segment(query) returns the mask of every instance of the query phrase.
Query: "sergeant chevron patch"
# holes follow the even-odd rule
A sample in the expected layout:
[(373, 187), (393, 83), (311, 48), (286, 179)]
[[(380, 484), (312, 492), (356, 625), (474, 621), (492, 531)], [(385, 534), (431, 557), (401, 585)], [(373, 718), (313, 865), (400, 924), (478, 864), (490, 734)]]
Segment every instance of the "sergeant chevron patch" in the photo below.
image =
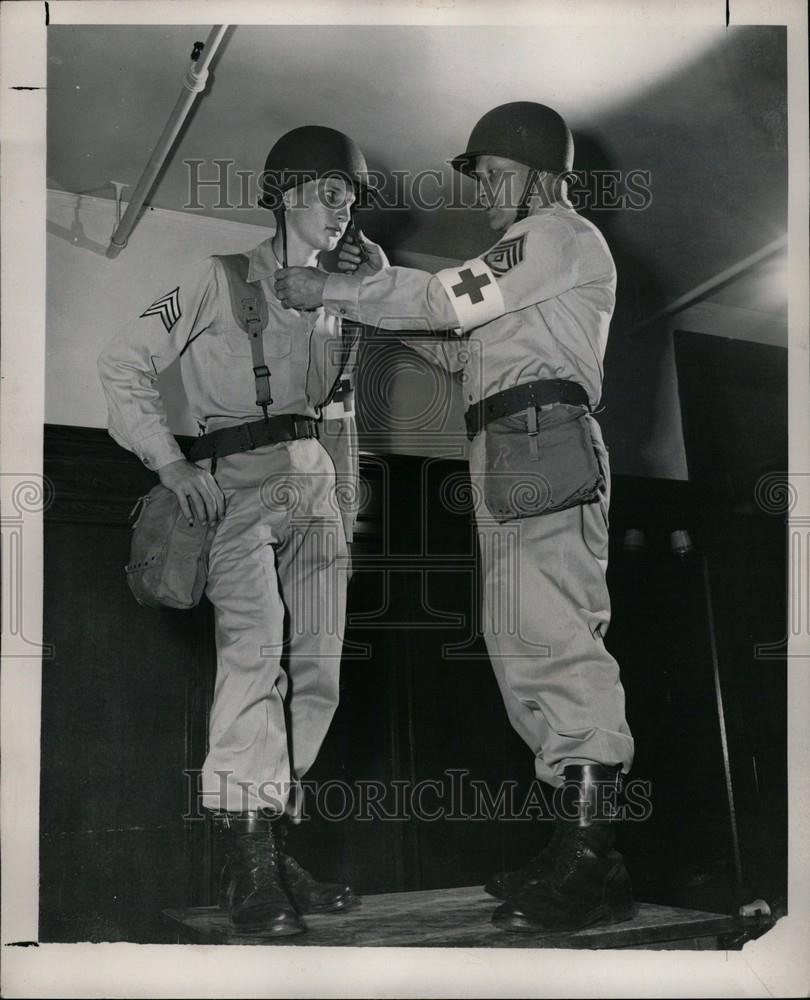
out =
[(159, 316), (168, 334), (179, 320), (182, 315), (179, 300), (179, 286), (157, 300), (142, 313), (140, 318), (151, 316)]
[(524, 257), (524, 251), (526, 239), (526, 234), (524, 233), (519, 236), (508, 239), (498, 243), (482, 257), (495, 275), (502, 275), (506, 273), (522, 261)]

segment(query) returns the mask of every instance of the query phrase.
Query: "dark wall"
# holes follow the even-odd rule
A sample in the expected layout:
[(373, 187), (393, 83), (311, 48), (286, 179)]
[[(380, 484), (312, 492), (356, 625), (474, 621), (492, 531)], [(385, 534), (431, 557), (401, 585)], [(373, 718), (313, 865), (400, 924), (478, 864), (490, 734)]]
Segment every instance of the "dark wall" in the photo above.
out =
[(731, 751), (731, 766), (739, 815), (743, 872), (747, 881), (757, 883), (764, 866), (784, 873), (787, 782), (786, 725), (787, 683), (786, 678), (787, 592), (788, 352), (785, 348), (678, 330), (674, 339), (684, 437), (691, 483), (703, 496), (703, 547), (709, 554), (708, 571)]
[(204, 830), (181, 822), (186, 793), (182, 769), (204, 751), (205, 718), (214, 666), (212, 621), (205, 607), (186, 614), (147, 610), (137, 605), (125, 585), (123, 567), (128, 558), (129, 516), (134, 500), (152, 487), (155, 478), (102, 432), (76, 428), (47, 427), (45, 470), (54, 487), (54, 501), (46, 514), (44, 603), (45, 627), (55, 655), (43, 664), (41, 813), (41, 937), (46, 940), (145, 940), (155, 933), (155, 911), (179, 898), (202, 901), (186, 853), (205, 849)]
[(766, 475), (776, 473), (786, 476), (788, 467), (788, 352), (786, 348), (679, 330), (673, 334), (683, 429), (690, 480), (715, 496), (721, 505), (724, 501), (738, 508), (756, 512), (758, 489)]
[[(46, 469), (57, 498), (46, 514), (45, 640), (54, 644), (56, 656), (44, 664), (41, 811), (41, 939), (169, 941), (160, 913), (162, 907), (211, 904), (216, 862), (209, 825), (200, 819), (183, 822), (188, 795), (182, 769), (199, 769), (205, 753), (206, 714), (215, 667), (210, 606), (189, 613), (140, 609), (126, 589), (123, 571), (129, 544), (128, 512), (155, 479), (101, 431), (53, 426), (46, 429)], [(506, 719), (476, 623), (476, 550), (469, 509), (442, 501), (448, 476), (463, 485), (464, 463), (423, 458), (364, 456), (360, 472), (369, 489), (357, 539), (339, 710), (311, 775), (334, 819), (317, 818), (316, 792), (308, 797), (308, 818), (295, 833), (295, 851), (322, 877), (349, 878), (363, 893), (480, 884), (494, 868), (523, 862), (547, 837), (549, 823), (504, 817), (465, 819), (474, 804), (469, 781), (482, 781), (495, 799), (502, 782), (512, 782), (517, 811), (530, 790), (533, 760)], [(640, 898), (720, 908), (731, 906), (729, 827), (713, 688), (707, 615), (699, 555), (708, 560), (713, 595), (729, 590), (731, 574), (737, 576), (735, 621), (749, 620), (763, 641), (780, 639), (784, 617), (778, 597), (764, 605), (759, 589), (784, 579), (784, 527), (776, 517), (751, 516), (740, 529), (756, 549), (758, 577), (729, 557), (729, 535), (718, 538), (704, 498), (688, 483), (615, 477), (612, 505), (611, 587), (614, 615), (607, 642), (622, 664), (630, 722), (637, 739), (636, 777), (652, 782), (653, 813), (644, 823), (626, 824), (621, 837)], [(717, 595), (720, 651), (741, 817), (747, 830), (766, 831), (775, 863), (752, 877), (758, 895), (780, 888), (778, 861), (784, 838), (783, 813), (767, 810), (783, 801), (784, 691), (771, 673), (739, 675), (736, 662), (747, 644)], [(404, 796), (423, 787), (421, 818), (396, 818), (395, 782)], [(689, 528), (698, 555), (679, 560), (669, 551), (669, 531)], [(645, 529), (648, 546), (638, 555), (623, 550), (624, 532), (631, 527)], [(383, 803), (368, 806), (371, 785), (385, 791)], [(441, 820), (426, 817), (439, 803), (450, 813)], [(752, 778), (752, 759), (758, 766), (759, 794)], [(340, 787), (354, 797), (346, 809)]]

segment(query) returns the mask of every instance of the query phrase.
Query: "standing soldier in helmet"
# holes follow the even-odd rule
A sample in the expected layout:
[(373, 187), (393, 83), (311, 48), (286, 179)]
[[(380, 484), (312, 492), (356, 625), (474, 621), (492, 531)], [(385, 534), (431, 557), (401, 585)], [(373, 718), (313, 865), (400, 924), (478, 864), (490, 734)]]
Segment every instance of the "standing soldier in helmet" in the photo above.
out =
[[(211, 810), (228, 846), (219, 899), (238, 928), (282, 936), (305, 931), (303, 913), (345, 910), (358, 901), (349, 886), (316, 882), (285, 850), (286, 814), (294, 814), (297, 785), (315, 759), (336, 708), (346, 598), (347, 546), (353, 529), (357, 468), (354, 424), (346, 382), (353, 352), (352, 327), (321, 310), (296, 312), (282, 309), (273, 292), (273, 279), (281, 264), (308, 265), (338, 245), (351, 222), (354, 202), (368, 172), (363, 154), (349, 137), (329, 128), (305, 126), (282, 136), (267, 157), (261, 204), (275, 213), (276, 234), (247, 253), (203, 259), (131, 322), (100, 356), (99, 370), (108, 401), (110, 434), (143, 461), (177, 497), (186, 518), (217, 525), (210, 552), (207, 592), (216, 612), (217, 674), (209, 727), (209, 749), (201, 774), (202, 805)], [(190, 409), (201, 429), (187, 462), (169, 429), (154, 377), (179, 356)]]
[(552, 109), (527, 101), (496, 107), (475, 125), (466, 152), (451, 161), (454, 168), (478, 180), (491, 228), (503, 236), (482, 256), (436, 273), (382, 266), (373, 275), (325, 274), (302, 267), (281, 271), (275, 284), (281, 303), (294, 309), (324, 305), (330, 314), (396, 330), (398, 317), (422, 317), (435, 330), (454, 330), (454, 337), (437, 346), (443, 362), (463, 383), (483, 578), (485, 640), (509, 718), (535, 756), (537, 777), (555, 788), (556, 820), (551, 841), (521, 869), (492, 876), (486, 890), (504, 901), (492, 918), (503, 929), (569, 929), (633, 916), (632, 890), (623, 860), (614, 848), (617, 791), (634, 755), (617, 664), (602, 642), (611, 616), (607, 586), (609, 474), (607, 453), (592, 411), (601, 396), (603, 360), (615, 296), (616, 270), (599, 230), (578, 215), (566, 197), (564, 178), (573, 168), (573, 138), (564, 120)]

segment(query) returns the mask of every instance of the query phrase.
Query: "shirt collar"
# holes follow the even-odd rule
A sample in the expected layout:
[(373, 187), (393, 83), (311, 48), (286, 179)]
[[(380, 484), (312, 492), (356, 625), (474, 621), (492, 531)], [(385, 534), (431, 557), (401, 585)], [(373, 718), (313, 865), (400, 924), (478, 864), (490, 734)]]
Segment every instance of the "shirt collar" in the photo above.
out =
[(281, 266), (275, 255), (272, 246), (272, 237), (261, 243), (249, 253), (249, 265), (247, 279), (250, 282), (268, 278)]

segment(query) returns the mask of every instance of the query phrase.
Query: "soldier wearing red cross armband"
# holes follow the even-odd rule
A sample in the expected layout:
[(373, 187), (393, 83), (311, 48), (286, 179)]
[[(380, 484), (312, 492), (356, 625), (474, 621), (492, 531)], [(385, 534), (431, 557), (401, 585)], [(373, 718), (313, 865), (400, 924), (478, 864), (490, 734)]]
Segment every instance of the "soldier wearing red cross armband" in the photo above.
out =
[(453, 336), (417, 348), (460, 377), (463, 387), (483, 579), (484, 638), (510, 721), (534, 754), (537, 778), (554, 788), (555, 822), (550, 842), (523, 866), (491, 877), (485, 889), (502, 902), (492, 919), (503, 930), (574, 930), (594, 923), (627, 920), (634, 912), (630, 878), (614, 843), (620, 787), (634, 756), (618, 664), (603, 644), (611, 609), (606, 581), (610, 476), (607, 450), (592, 412), (601, 397), (605, 348), (615, 300), (616, 272), (610, 251), (596, 227), (578, 215), (566, 195), (565, 175), (573, 168), (573, 138), (562, 116), (544, 105), (520, 101), (492, 109), (474, 127), (466, 152), (452, 160), (453, 167), (477, 181), (490, 226), (502, 236), (485, 254), (435, 273), (387, 266), (366, 277), (294, 267), (276, 274), (276, 292), (285, 307), (325, 307), (328, 313), (378, 327), (397, 330), (398, 317), (420, 317), (434, 330), (453, 330)]

